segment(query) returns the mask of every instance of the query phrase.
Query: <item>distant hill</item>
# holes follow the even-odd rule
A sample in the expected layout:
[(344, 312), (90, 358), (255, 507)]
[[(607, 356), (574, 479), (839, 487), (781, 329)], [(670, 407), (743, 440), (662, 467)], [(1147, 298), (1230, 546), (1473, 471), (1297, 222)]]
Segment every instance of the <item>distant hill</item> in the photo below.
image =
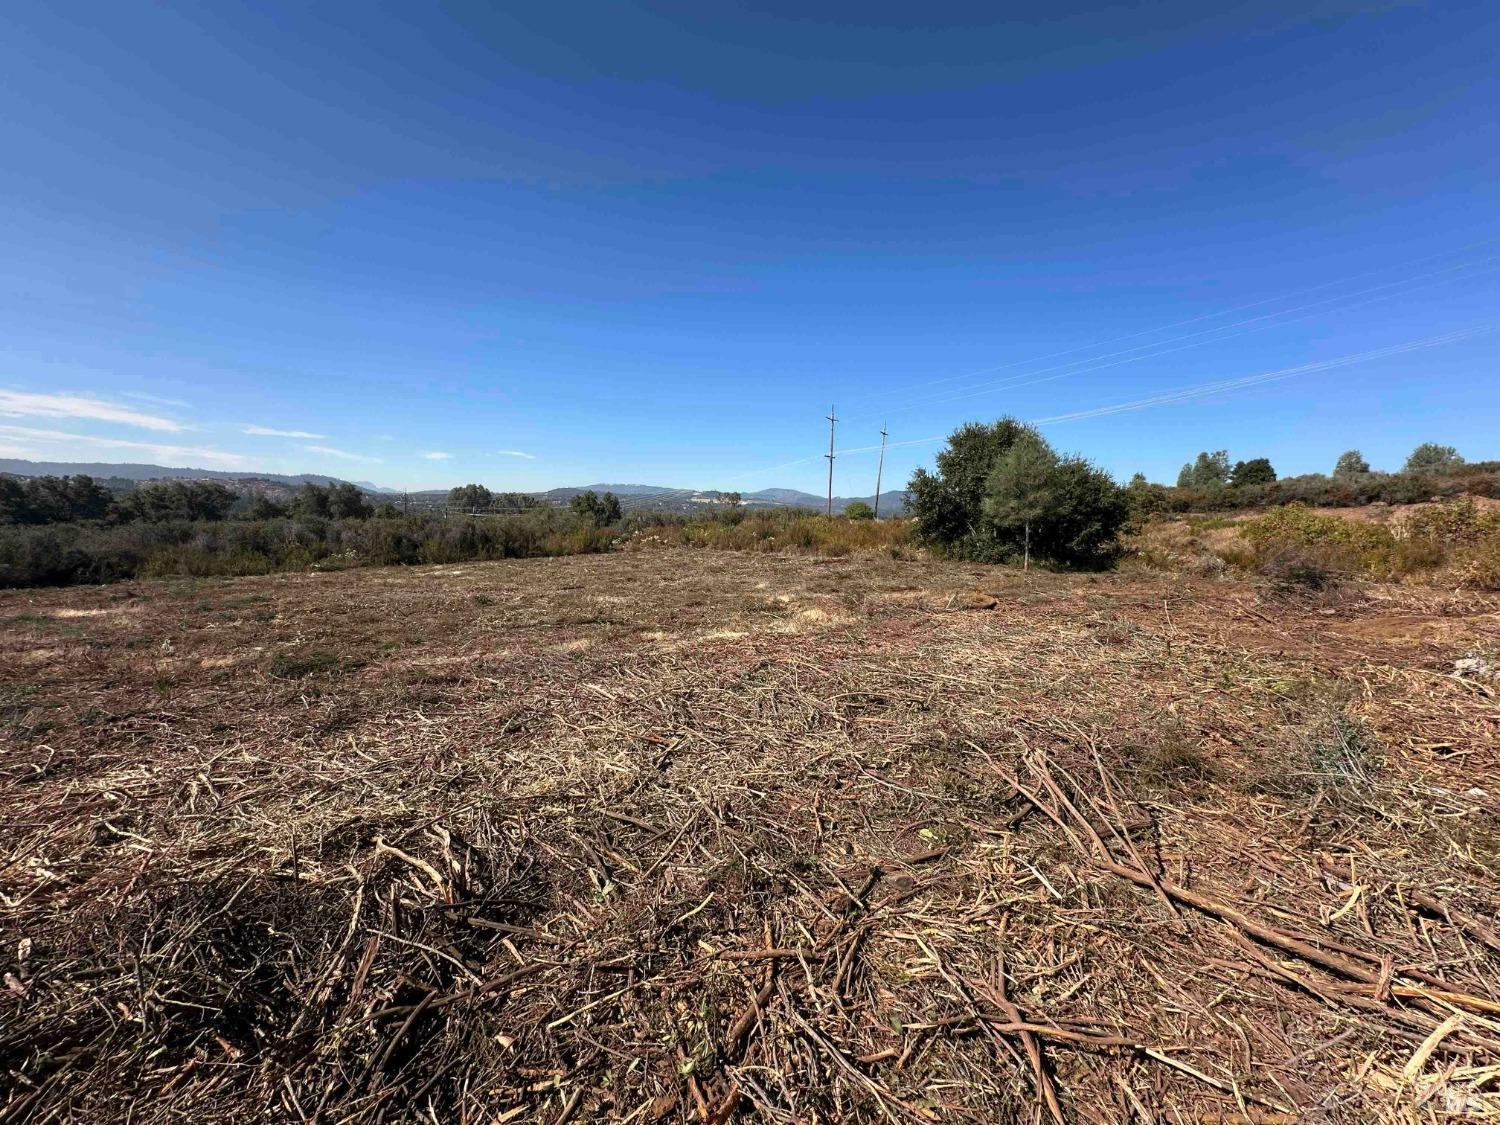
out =
[[(824, 510), (827, 504), (827, 497), (796, 490), (771, 488), (743, 495), (747, 502), (759, 501), (777, 506), (803, 507), (819, 511)], [(908, 493), (903, 490), (892, 490), (881, 493), (879, 507), (882, 514), (893, 515), (904, 512)], [(852, 497), (834, 496), (833, 509), (836, 513), (841, 512), (852, 503), (861, 502), (875, 508), (875, 495)]]
[[(267, 484), (292, 489), (308, 483), (323, 485), (342, 482), (343, 478), (310, 473), (287, 475), (255, 471), (218, 470), (137, 464), (32, 461), (19, 459), (0, 459), (0, 473), (18, 476), (45, 476), (90, 475), (118, 491), (132, 482), (169, 479), (215, 480), (239, 483), (241, 491), (265, 491)], [(582, 491), (614, 492), (626, 511), (656, 510), (682, 514), (697, 513), (721, 503), (727, 490), (695, 490), (645, 484), (598, 483), (529, 493), (548, 506), (562, 507)], [(822, 512), (826, 497), (793, 489), (771, 488), (740, 494), (748, 508), (801, 507)], [(444, 505), (449, 489), (433, 489), (408, 493), (408, 503), (424, 510)], [(905, 491), (882, 492), (879, 508), (883, 516), (905, 512)], [(382, 496), (402, 495), (401, 491), (366, 481), (353, 481), (361, 490)], [(833, 499), (834, 512), (841, 512), (856, 500), (874, 506), (874, 496), (847, 497), (837, 496)]]
[[(169, 467), (147, 464), (44, 462), (15, 459), (0, 459), (0, 473), (18, 476), (51, 476), (86, 475), (98, 478), (111, 477), (137, 481), (171, 479), (221, 480), (226, 481), (257, 480), (292, 486), (310, 483), (322, 485), (340, 482), (344, 479), (316, 474), (281, 475), (257, 471), (235, 471)], [(372, 491), (389, 491), (367, 482), (353, 482), (360, 488)]]

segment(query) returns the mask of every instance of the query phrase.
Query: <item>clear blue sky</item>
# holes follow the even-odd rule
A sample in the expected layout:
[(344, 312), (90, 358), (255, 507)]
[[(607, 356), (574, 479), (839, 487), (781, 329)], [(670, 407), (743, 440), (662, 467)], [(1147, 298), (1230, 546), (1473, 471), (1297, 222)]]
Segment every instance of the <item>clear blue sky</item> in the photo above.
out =
[[(0, 21), (0, 456), (316, 471), (414, 488), (468, 481), (528, 489), (600, 480), (706, 487), (823, 487), (827, 406), (838, 405), (840, 447), (928, 438), (971, 418), (1049, 418), (1500, 324), (1500, 8), (1492, 2), (1030, 3), (240, 3), (9, 2)], [(1325, 469), (1349, 445), (1391, 468), (1420, 440), (1451, 442), (1472, 459), (1500, 456), (1500, 335), (1492, 333), (1133, 411), (1048, 424), (1049, 438), (1124, 477), (1138, 469), (1166, 480), (1201, 447), (1270, 458), (1283, 473)], [(869, 493), (875, 458), (854, 452), (838, 460), (838, 492)], [(897, 486), (938, 447), (893, 448), (886, 479)]]

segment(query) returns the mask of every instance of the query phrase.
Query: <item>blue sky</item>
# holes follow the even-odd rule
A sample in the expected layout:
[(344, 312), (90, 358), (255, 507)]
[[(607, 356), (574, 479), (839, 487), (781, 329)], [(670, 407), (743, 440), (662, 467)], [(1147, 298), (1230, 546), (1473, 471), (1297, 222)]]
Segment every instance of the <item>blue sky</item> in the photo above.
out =
[[(706, 487), (823, 487), (828, 405), (837, 404), (840, 448), (863, 449), (889, 424), (887, 479), (898, 486), (960, 422), (1009, 413), (1037, 420), (1138, 403), (1141, 407), (1048, 423), (1047, 436), (1124, 477), (1138, 469), (1165, 480), (1202, 447), (1271, 458), (1282, 473), (1325, 469), (1350, 445), (1388, 468), (1424, 439), (1456, 444), (1470, 459), (1500, 457), (1499, 333), (1500, 317), (1500, 7), (1490, 3), (996, 4), (905, 3), (199, 4), (11, 2), (0, 19), (0, 456), (322, 472), (412, 489), (472, 481), (525, 489), (601, 480)], [(836, 462), (839, 493), (872, 491), (874, 454), (850, 452)]]

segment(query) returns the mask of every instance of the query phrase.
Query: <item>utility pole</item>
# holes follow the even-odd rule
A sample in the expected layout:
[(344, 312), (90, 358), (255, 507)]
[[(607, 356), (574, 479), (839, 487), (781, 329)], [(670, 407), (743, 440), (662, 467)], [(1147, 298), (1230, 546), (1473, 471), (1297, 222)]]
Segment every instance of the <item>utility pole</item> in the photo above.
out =
[(826, 514), (831, 517), (832, 511), (834, 452), (834, 430), (836, 421), (835, 408), (830, 406), (830, 415), (826, 417), (830, 424), (829, 452), (826, 456), (828, 460), (828, 486)]
[(879, 516), (880, 497), (883, 472), (883, 462), (887, 436), (887, 424), (883, 423), (883, 427), (880, 432), (882, 438), (879, 461), (877, 471), (877, 479), (874, 503), (874, 518), (878, 520)]

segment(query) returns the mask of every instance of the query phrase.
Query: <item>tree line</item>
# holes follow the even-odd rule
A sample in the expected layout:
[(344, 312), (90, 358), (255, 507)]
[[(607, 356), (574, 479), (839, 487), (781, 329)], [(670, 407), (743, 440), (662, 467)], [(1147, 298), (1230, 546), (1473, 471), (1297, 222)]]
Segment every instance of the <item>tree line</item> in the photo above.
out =
[(99, 522), (112, 524), (217, 521), (237, 517), (253, 521), (303, 516), (339, 519), (398, 515), (394, 505), (372, 506), (362, 490), (345, 481), (324, 486), (308, 483), (284, 503), (262, 493), (243, 495), (216, 481), (174, 480), (141, 483), (127, 492), (113, 492), (88, 475), (71, 476), (0, 477), (0, 525), (44, 525), (62, 523)]
[(1231, 463), (1225, 450), (1199, 452), (1195, 460), (1184, 465), (1173, 488), (1151, 482), (1138, 472), (1125, 489), (1133, 510), (1141, 517), (1163, 512), (1222, 510), (1301, 503), (1313, 506), (1355, 506), (1374, 503), (1406, 504), (1460, 494), (1500, 496), (1500, 462), (1468, 463), (1453, 446), (1429, 442), (1416, 446), (1397, 473), (1377, 471), (1359, 449), (1346, 450), (1337, 458), (1330, 473), (1312, 473), (1280, 478), (1267, 457)]
[[(1177, 488), (1243, 487), (1275, 483), (1278, 477), (1269, 459), (1262, 457), (1230, 464), (1227, 450), (1205, 451), (1199, 453), (1194, 461), (1184, 465), (1177, 479)], [(1429, 474), (1455, 471), (1467, 464), (1455, 447), (1428, 442), (1417, 446), (1408, 457), (1401, 471), (1406, 474)], [(1359, 449), (1351, 449), (1341, 454), (1335, 463), (1332, 473), (1333, 479), (1348, 479), (1370, 474), (1374, 471)]]

